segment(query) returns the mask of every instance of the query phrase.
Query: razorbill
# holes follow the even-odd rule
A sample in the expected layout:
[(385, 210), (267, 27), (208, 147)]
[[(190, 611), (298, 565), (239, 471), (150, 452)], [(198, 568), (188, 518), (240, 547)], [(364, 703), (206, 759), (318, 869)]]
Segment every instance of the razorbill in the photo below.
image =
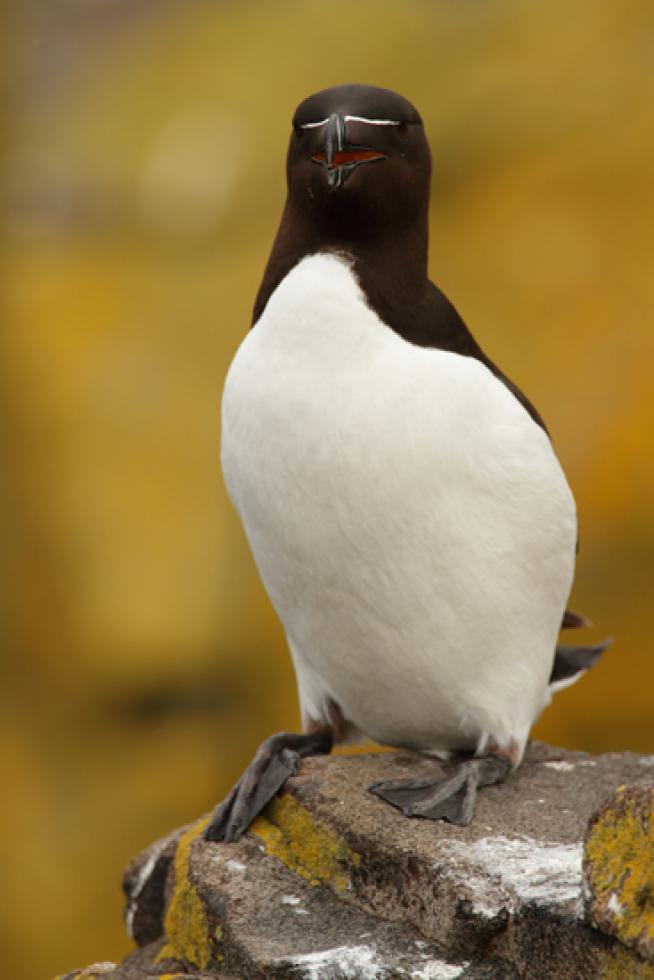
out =
[(285, 628), (297, 678), (304, 734), (277, 733), (262, 744), (249, 768), (215, 812), (206, 839), (236, 841), (306, 755), (328, 753), (334, 744), (359, 736), (456, 762), (448, 777), (379, 783), (369, 789), (407, 814), (467, 824), (473, 816), (477, 788), (503, 780), (520, 763), (531, 726), (557, 687), (568, 685), (595, 661), (605, 646), (556, 648), (559, 628), (587, 623), (565, 608), (573, 579), (577, 526), (574, 500), (540, 415), (523, 394), (482, 351), (454, 307), (427, 276), (430, 153), (419, 112), (402, 96), (371, 85), (342, 85), (309, 96), (294, 113), (287, 162), (288, 197), (255, 305), (253, 322), (228, 371), (222, 402), (222, 465), (228, 492), (241, 519), (266, 590)]

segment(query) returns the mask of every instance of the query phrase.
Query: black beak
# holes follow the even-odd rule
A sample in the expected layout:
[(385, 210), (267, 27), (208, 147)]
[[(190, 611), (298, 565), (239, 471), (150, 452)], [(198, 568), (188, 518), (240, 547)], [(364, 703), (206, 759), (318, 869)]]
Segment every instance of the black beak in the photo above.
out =
[(339, 187), (343, 180), (343, 173), (342, 168), (334, 163), (337, 153), (342, 152), (346, 144), (346, 125), (343, 116), (337, 113), (332, 113), (328, 119), (325, 131), (325, 157), (327, 168), (328, 186), (333, 187)]
[(384, 154), (369, 147), (353, 145), (348, 142), (346, 121), (344, 115), (337, 113), (332, 113), (326, 121), (324, 133), (324, 150), (320, 150), (311, 157), (313, 161), (325, 167), (328, 187), (334, 189), (341, 187), (352, 172), (359, 164), (376, 160), (382, 160), (386, 158)]

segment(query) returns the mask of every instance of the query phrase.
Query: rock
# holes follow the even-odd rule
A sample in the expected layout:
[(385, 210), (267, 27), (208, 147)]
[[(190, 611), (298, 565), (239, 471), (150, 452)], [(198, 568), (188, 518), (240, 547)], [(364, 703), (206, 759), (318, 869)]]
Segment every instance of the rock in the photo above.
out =
[(602, 931), (617, 938), (627, 946), (634, 948), (645, 958), (654, 961), (654, 787), (620, 786), (610, 800), (602, 806), (589, 823), (584, 847), (584, 876), (586, 887), (586, 909), (588, 917)]
[(123, 877), (123, 889), (127, 900), (125, 918), (128, 934), (141, 946), (161, 936), (163, 932), (165, 899), (164, 895), (166, 882), (179, 840), (188, 828), (181, 828), (156, 841), (129, 863)]
[(201, 839), (206, 818), (148, 847), (127, 869), (128, 920), (139, 948), (109, 974), (114, 980), (145, 980), (150, 977), (221, 978), (314, 978), (318, 980), (369, 978), (584, 978), (597, 977), (654, 978), (654, 950), (652, 946), (652, 812), (654, 796), (654, 758), (625, 753), (592, 757), (532, 743), (522, 768), (504, 784), (481, 790), (474, 822), (466, 828), (405, 817), (366, 790), (375, 781), (432, 770), (437, 763), (407, 752), (310, 759), (237, 845), (212, 844)]
[(101, 980), (101, 978), (109, 976), (115, 978), (119, 969), (118, 965), (112, 962), (106, 961), (94, 963), (83, 969), (79, 970), (73, 970), (54, 979), (57, 980)]

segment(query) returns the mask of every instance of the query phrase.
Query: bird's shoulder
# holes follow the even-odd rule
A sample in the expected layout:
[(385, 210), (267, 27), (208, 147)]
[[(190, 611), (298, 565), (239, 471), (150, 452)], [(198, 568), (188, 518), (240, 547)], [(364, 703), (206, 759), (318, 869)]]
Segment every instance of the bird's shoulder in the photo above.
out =
[(404, 296), (402, 302), (389, 304), (381, 295), (377, 296), (374, 289), (364, 288), (369, 302), (383, 321), (408, 342), (421, 347), (439, 349), (475, 359), (483, 364), (498, 380), (502, 382), (522, 405), (534, 421), (547, 433), (547, 428), (541, 415), (525, 394), (486, 354), (477, 341), (454, 305), (440, 288), (429, 280), (425, 289), (419, 297)]

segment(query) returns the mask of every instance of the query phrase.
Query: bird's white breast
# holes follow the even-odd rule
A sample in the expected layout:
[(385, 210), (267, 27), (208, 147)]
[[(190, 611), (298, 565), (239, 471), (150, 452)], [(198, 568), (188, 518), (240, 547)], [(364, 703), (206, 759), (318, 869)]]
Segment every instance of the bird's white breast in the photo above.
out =
[(549, 440), (505, 386), (477, 359), (412, 345), (398, 336), (368, 307), (346, 259), (320, 253), (302, 260), (273, 293), (261, 318), (243, 342), (230, 368), (223, 397), (222, 463), (228, 490), (242, 519), (265, 586), (286, 629), (296, 668), (304, 717), (319, 720), (330, 697), (360, 730), (379, 741), (423, 749), (473, 747), (486, 735), (523, 742), (541, 706), (573, 570), (576, 529), (574, 502)]

